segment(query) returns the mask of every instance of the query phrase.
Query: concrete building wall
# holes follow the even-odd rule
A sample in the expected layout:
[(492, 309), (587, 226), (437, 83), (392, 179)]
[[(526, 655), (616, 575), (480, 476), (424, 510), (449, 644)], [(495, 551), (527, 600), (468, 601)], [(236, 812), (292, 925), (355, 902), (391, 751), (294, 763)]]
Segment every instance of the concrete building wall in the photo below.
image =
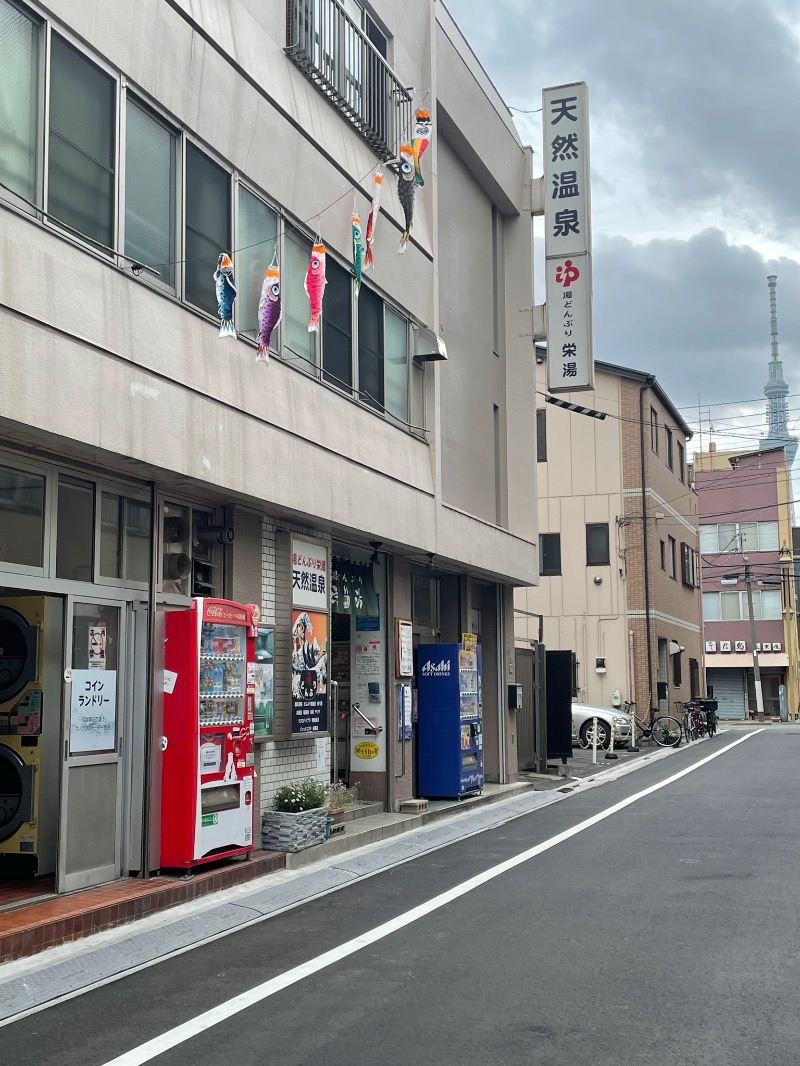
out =
[[(224, 557), (226, 595), (261, 605), (264, 621), (276, 625), (276, 655), (285, 654), (275, 699), (288, 707), (289, 614), (275, 588), (288, 580), (276, 543), (277, 530), (293, 530), (368, 552), (370, 541), (380, 542), (395, 615), (411, 616), (411, 572), (430, 556), (433, 571), (461, 594), (473, 579), (489, 590), (490, 745), (491, 773), (502, 781), (516, 769), (512, 720), (506, 710), (504, 685), (509, 680), (510, 586), (537, 582), (535, 427), (522, 415), (535, 390), (529, 308), (532, 303), (531, 151), (521, 145), (507, 110), (447, 12), (430, 0), (376, 0), (369, 11), (388, 34), (388, 58), (397, 77), (434, 116), (434, 137), (422, 164), (426, 183), (417, 191), (411, 239), (403, 256), (396, 254), (403, 223), (395, 173), (385, 166), (374, 263), (363, 284), (407, 320), (410, 346), (408, 422), (369, 406), (359, 388), (357, 344), (352, 345), (354, 382), (342, 388), (316, 362), (303, 363), (288, 350), (286, 316), (273, 336), (273, 358), (258, 363), (252, 335), (220, 340), (218, 317), (186, 302), (183, 283), (190, 266), (184, 235), (187, 154), (191, 144), (223, 169), (231, 206), (231, 250), (240, 284), (243, 244), (238, 238), (239, 192), (247, 188), (275, 212), (284, 301), (303, 286), (304, 272), (286, 269), (287, 234), (293, 229), (309, 240), (319, 231), (332, 264), (352, 270), (352, 197), (366, 223), (379, 156), (285, 54), (287, 7), (281, 0), (118, 0), (52, 0), (41, 19), (112, 79), (116, 105), (113, 188), (115, 248), (99, 247), (28, 206), (1, 194), (3, 234), (0, 346), (15, 356), (0, 390), (0, 443), (8, 452), (134, 482), (140, 487), (231, 518), (237, 538)], [(171, 289), (124, 254), (127, 104), (135, 99), (177, 137), (175, 262), (176, 285)], [(308, 776), (329, 777), (330, 740), (317, 737), (257, 742), (258, 800), (263, 810), (281, 784)], [(409, 796), (414, 782), (410, 746), (396, 747), (396, 685), (386, 685), (389, 802)], [(432, 329), (448, 344), (450, 358), (442, 364), (412, 359), (413, 337)], [(156, 580), (159, 606), (187, 606), (187, 586), (167, 594)], [(463, 597), (450, 618), (454, 640), (464, 631)], [(386, 681), (391, 677), (393, 618), (387, 616)], [(274, 253), (271, 237), (264, 248), (264, 268)], [(213, 263), (206, 282), (213, 309)]]

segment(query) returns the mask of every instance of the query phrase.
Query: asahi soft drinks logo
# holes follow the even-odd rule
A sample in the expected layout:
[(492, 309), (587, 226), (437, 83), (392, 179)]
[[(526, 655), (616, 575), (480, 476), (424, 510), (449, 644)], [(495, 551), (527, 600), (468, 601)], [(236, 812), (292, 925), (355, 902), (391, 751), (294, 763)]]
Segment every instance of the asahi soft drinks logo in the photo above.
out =
[(429, 677), (434, 676), (439, 677), (450, 676), (451, 670), (451, 660), (444, 659), (437, 663), (429, 660), (422, 666), (421, 672), (422, 676)]

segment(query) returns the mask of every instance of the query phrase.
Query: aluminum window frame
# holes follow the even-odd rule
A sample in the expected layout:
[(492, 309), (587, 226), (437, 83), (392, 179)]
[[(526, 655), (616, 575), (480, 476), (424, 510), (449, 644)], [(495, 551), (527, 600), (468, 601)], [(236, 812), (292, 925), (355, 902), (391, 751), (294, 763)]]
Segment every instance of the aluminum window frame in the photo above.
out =
[[(606, 522), (594, 522), (590, 523), (586, 523), (586, 563), (587, 567), (594, 566), (610, 566), (611, 553), (610, 538), (610, 523)], [(590, 530), (605, 530), (605, 559), (594, 558), (590, 558)]]
[(171, 284), (166, 282), (145, 264), (141, 264), (145, 269), (138, 273), (138, 279), (177, 299), (183, 304), (183, 242), (182, 219), (184, 191), (183, 181), (185, 146), (185, 131), (173, 121), (137, 86), (130, 83), (126, 77), (121, 76), (121, 92), (119, 142), (124, 148), (120, 165), (118, 185), (119, 209), (119, 222), (117, 238), (118, 259), (132, 265), (137, 262), (128, 255), (125, 249), (126, 231), (127, 143), (127, 109), (130, 102), (163, 127), (175, 138), (175, 169), (173, 193), (175, 198), (174, 231), (171, 252), (173, 256), (174, 280)]
[[(187, 212), (187, 184), (189, 149), (190, 145), (225, 172), (228, 176), (228, 207), (231, 241), (235, 243), (234, 191), (235, 185), (234, 179), (238, 174), (234, 167), (199, 138), (187, 130), (183, 130), (183, 149), (181, 155), (181, 199), (180, 248), (179, 257), (185, 265), (187, 261), (186, 222)], [(219, 318), (196, 304), (186, 296), (186, 288), (187, 272), (184, 267), (182, 274), (182, 283), (178, 298), (184, 308), (188, 308), (208, 321), (213, 322), (219, 327)], [(234, 245), (229, 249), (221, 249), (229, 252), (233, 259)], [(209, 286), (213, 282), (210, 275)]]
[[(237, 279), (239, 275), (239, 257), (242, 250), (240, 228), (241, 221), (240, 200), (240, 190), (244, 191), (260, 202), (275, 214), (276, 222), (275, 248), (278, 252), (281, 288), (281, 298), (283, 302), (285, 281), (283, 269), (283, 236), (287, 220), (280, 206), (238, 171), (233, 171), (234, 184), (232, 205), (233, 213), (233, 245), (232, 253)], [(274, 329), (270, 341), (270, 357), (275, 356), (280, 358), (282, 354), (284, 321), (282, 316), (281, 320)], [(256, 324), (256, 338), (251, 338), (241, 328), (239, 300), (237, 299), (234, 309), (237, 338), (257, 348), (259, 328)], [(264, 262), (269, 262), (265, 255)]]
[[(47, 18), (47, 79), (46, 120), (44, 126), (44, 194), (42, 204), (43, 221), (60, 233), (68, 235), (79, 244), (90, 248), (106, 261), (110, 260), (117, 263), (119, 256), (120, 193), (119, 189), (121, 166), (120, 112), (123, 76), (119, 70), (86, 46), (84, 42), (61, 23), (54, 25), (52, 19)], [(86, 61), (96, 67), (111, 80), (114, 86), (113, 133), (115, 139), (114, 150), (114, 169), (111, 200), (113, 213), (111, 229), (112, 246), (106, 246), (59, 219), (49, 211), (50, 118), (52, 58), (52, 40), (53, 32), (62, 39)]]

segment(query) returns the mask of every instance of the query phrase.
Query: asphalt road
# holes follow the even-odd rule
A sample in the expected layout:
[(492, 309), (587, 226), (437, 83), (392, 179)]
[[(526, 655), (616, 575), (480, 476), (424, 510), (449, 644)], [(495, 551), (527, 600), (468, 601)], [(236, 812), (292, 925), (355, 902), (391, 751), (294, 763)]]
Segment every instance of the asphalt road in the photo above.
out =
[[(454, 1066), (570, 1063), (702, 1066), (795, 1066), (800, 1056), (800, 961), (798, 927), (800, 776), (800, 727), (772, 727), (754, 735), (734, 730), (595, 788), (568, 795), (563, 801), (399, 867), (0, 1029), (0, 1063), (12, 1066), (135, 1066), (224, 1066)], [(166, 1050), (141, 1046), (167, 1032)], [(676, 772), (697, 767), (671, 783)]]

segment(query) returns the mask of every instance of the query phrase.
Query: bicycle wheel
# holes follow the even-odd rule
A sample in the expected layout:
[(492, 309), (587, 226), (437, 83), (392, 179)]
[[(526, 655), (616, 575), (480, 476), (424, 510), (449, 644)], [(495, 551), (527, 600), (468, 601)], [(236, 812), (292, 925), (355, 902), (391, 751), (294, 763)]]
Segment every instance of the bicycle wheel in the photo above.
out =
[(678, 720), (669, 716), (661, 716), (653, 720), (652, 734), (654, 741), (660, 746), (671, 746), (676, 747), (680, 744), (683, 733), (681, 725)]

